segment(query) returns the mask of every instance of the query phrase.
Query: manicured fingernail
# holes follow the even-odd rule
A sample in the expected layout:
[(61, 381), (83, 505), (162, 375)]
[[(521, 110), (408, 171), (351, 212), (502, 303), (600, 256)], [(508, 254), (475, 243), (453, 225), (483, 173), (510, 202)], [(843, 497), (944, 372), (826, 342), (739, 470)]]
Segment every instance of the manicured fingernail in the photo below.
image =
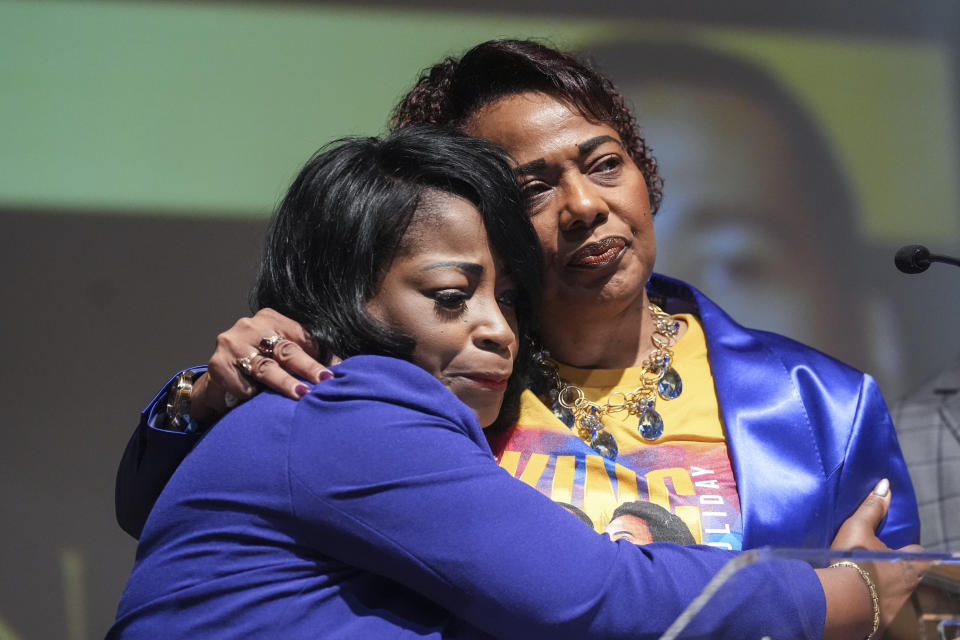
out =
[(297, 396), (301, 398), (311, 391), (307, 385), (300, 383), (295, 388), (295, 392)]
[(874, 494), (881, 497), (885, 497), (889, 492), (890, 487), (888, 479), (885, 478), (878, 482), (873, 491)]
[(322, 382), (334, 378), (333, 374), (329, 370), (324, 370), (319, 373), (318, 377), (318, 381)]

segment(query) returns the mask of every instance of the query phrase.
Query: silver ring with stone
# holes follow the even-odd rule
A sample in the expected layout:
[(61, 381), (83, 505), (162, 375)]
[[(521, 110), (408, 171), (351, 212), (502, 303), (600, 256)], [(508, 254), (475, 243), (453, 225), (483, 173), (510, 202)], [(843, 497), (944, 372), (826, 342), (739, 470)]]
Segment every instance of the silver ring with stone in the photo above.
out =
[(274, 349), (279, 342), (283, 339), (283, 335), (275, 334), (271, 336), (262, 338), (258, 345), (259, 352), (266, 357), (272, 358), (273, 356)]
[(259, 351), (254, 351), (246, 356), (237, 359), (236, 364), (243, 374), (249, 377), (253, 375), (252, 360), (260, 355)]

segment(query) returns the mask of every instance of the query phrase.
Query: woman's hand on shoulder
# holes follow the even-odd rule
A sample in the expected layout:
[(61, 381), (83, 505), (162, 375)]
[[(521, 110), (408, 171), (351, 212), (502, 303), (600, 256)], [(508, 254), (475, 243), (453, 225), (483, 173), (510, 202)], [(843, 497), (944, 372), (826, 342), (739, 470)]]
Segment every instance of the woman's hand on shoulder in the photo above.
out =
[(309, 391), (303, 381), (314, 383), (332, 377), (330, 370), (316, 360), (316, 348), (308, 332), (298, 323), (272, 309), (263, 308), (251, 317), (240, 318), (230, 329), (218, 335), (216, 348), (208, 363), (208, 371), (194, 381), (191, 397), (191, 418), (203, 423), (213, 422), (235, 406), (247, 400), (264, 388), (273, 390), (292, 399), (299, 399)]
[[(837, 638), (856, 637), (848, 634), (853, 633), (863, 637), (869, 636), (873, 626), (873, 606), (871, 589), (856, 567), (841, 565), (818, 571), (827, 597), (827, 627), (824, 638)], [(923, 562), (896, 561), (896, 562), (856, 563), (872, 580), (879, 603), (879, 629), (873, 637), (880, 637), (918, 585), (928, 563)], [(852, 515), (842, 524), (831, 545), (832, 549), (863, 549), (873, 551), (891, 551), (876, 535), (876, 530), (889, 509), (891, 497), (889, 484), (885, 479), (880, 481)], [(898, 550), (908, 552), (924, 551), (920, 545), (908, 545)]]

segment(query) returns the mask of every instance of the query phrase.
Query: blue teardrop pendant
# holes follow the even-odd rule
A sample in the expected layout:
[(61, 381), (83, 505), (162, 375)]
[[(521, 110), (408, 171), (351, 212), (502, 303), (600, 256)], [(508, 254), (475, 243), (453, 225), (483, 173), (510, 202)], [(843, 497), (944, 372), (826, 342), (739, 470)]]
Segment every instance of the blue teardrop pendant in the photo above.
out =
[(664, 424), (661, 416), (653, 407), (649, 405), (640, 413), (638, 428), (641, 435), (645, 440), (655, 440), (662, 436), (664, 429)]
[(617, 459), (618, 452), (618, 446), (613, 436), (604, 430), (598, 429), (594, 429), (591, 437), (590, 444), (591, 448), (605, 458), (612, 461)]
[(668, 366), (659, 380), (657, 385), (658, 393), (661, 397), (667, 400), (671, 400), (680, 396), (682, 392), (682, 380), (676, 370), (672, 367)]

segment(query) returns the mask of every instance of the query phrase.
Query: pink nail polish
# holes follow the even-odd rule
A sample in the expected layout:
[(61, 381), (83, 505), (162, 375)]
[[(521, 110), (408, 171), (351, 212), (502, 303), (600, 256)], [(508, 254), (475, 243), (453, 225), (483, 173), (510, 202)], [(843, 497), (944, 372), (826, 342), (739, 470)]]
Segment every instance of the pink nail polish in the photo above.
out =
[(333, 374), (330, 371), (324, 370), (322, 371), (321, 371), (318, 377), (320, 382), (322, 382), (333, 378)]
[(295, 388), (295, 392), (297, 396), (301, 398), (311, 391), (307, 385), (300, 383)]

